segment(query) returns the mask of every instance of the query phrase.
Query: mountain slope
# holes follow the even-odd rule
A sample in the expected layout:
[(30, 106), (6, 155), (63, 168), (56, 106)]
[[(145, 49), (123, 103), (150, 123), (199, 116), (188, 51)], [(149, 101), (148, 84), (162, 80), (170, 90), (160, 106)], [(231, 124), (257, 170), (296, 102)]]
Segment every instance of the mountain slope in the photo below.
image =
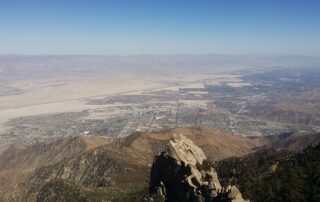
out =
[[(41, 143), (29, 146), (21, 145), (14, 145), (0, 156), (0, 174), (2, 186), (0, 193), (0, 199), (7, 201), (42, 201), (54, 196), (49, 193), (59, 193), (68, 197), (75, 193), (81, 193), (85, 199), (93, 201), (109, 200), (114, 201), (127, 201), (128, 197), (132, 200), (146, 194), (148, 183), (150, 167), (154, 156), (165, 148), (168, 142), (174, 134), (182, 134), (188, 137), (197, 145), (203, 149), (210, 161), (215, 161), (231, 157), (240, 157), (257, 151), (265, 148), (280, 147), (286, 147), (292, 149), (304, 148), (308, 143), (318, 140), (319, 136), (300, 136), (291, 134), (268, 137), (261, 137), (249, 138), (220, 132), (216, 130), (205, 128), (177, 128), (158, 132), (139, 132), (125, 138), (110, 141), (100, 137), (78, 137), (62, 139), (51, 143)], [(61, 193), (59, 184), (67, 189), (70, 193)], [(309, 141), (299, 141), (305, 138)]]
[(13, 145), (0, 156), (0, 187), (8, 184), (13, 185), (25, 179), (29, 176), (38, 168), (44, 166), (53, 164), (65, 159), (69, 158), (75, 155), (88, 150), (99, 146), (108, 143), (107, 139), (99, 137), (84, 137), (76, 137), (60, 139), (50, 143), (38, 143), (31, 146), (21, 145), (17, 144)]
[[(125, 138), (114, 140), (108, 144), (104, 141), (93, 144), (87, 144), (83, 146), (83, 138), (75, 138), (71, 140), (59, 140), (62, 141), (49, 144), (42, 144), (24, 148), (24, 152), (13, 152), (10, 166), (3, 166), (2, 172), (9, 176), (16, 175), (7, 171), (10, 167), (19, 172), (24, 169), (18, 166), (24, 164), (30, 170), (28, 178), (17, 178), (14, 182), (16, 183), (20, 181), (19, 187), (5, 195), (6, 199), (19, 200), (21, 196), (25, 200), (33, 201), (37, 198), (38, 192), (42, 193), (42, 187), (54, 179), (59, 179), (64, 181), (68, 184), (74, 184), (80, 190), (92, 199), (105, 200), (123, 200), (123, 196), (132, 193), (142, 192), (146, 190), (148, 183), (150, 166), (153, 160), (154, 155), (163, 150), (174, 133), (179, 134), (183, 134), (190, 138), (204, 150), (210, 160), (216, 160), (232, 156), (240, 156), (252, 152), (256, 147), (266, 144), (265, 140), (260, 138), (254, 139), (219, 132), (215, 130), (203, 128), (179, 128), (158, 132), (153, 132), (137, 133)], [(86, 142), (96, 142), (87, 137)], [(25, 156), (29, 158), (28, 160), (22, 160)], [(6, 156), (10, 156), (7, 150)]]
[(276, 202), (289, 201), (293, 202), (314, 201), (320, 201), (320, 145), (314, 147), (312, 146), (301, 152), (296, 152), (280, 149), (273, 149), (263, 150), (243, 157), (226, 159), (219, 162), (216, 166), (217, 172), (219, 173), (221, 182), (225, 184), (232, 183), (240, 188), (244, 196), (249, 198), (255, 202)]
[(151, 161), (154, 155), (163, 150), (167, 143), (172, 138), (173, 134), (182, 134), (189, 138), (197, 145), (203, 149), (207, 156), (209, 160), (218, 160), (232, 156), (241, 156), (249, 153), (254, 151), (258, 147), (267, 144), (268, 142), (265, 138), (261, 137), (253, 138), (249, 138), (240, 136), (236, 136), (231, 134), (208, 128), (177, 128), (159, 132), (141, 133), (137, 133), (130, 136), (121, 141), (119, 141), (121, 146), (124, 148), (130, 149), (149, 157)]
[(311, 135), (303, 135), (292, 133), (287, 133), (278, 135), (273, 136), (269, 136), (265, 138), (268, 140), (269, 144), (265, 145), (264, 148), (285, 148), (291, 150), (302, 150), (306, 149), (309, 145), (313, 144), (315, 145), (320, 143), (320, 133), (315, 134)]

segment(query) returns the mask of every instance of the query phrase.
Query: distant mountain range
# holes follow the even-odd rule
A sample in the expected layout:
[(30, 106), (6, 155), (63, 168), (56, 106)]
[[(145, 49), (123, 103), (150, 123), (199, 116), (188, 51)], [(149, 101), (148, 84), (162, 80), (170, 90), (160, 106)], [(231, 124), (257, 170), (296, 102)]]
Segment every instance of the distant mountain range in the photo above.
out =
[(87, 76), (122, 73), (130, 74), (134, 73), (153, 74), (167, 74), (192, 72), (205, 73), (212, 73), (218, 71), (237, 70), (247, 68), (283, 67), (312, 66), (320, 64), (320, 59), (316, 57), (298, 56), (283, 56), (231, 55), (210, 54), (206, 55), (135, 55), (123, 56), (101, 55), (0, 55), (0, 75), (1, 81), (10, 81), (41, 78), (58, 78), (71, 76), (72, 77)]

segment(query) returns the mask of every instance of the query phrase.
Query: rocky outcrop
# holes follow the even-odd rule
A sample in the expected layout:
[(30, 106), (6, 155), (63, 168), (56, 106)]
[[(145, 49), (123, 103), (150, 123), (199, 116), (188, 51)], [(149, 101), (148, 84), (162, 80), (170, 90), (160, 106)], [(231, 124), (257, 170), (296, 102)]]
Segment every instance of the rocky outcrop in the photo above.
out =
[(195, 145), (193, 142), (182, 135), (174, 135), (173, 138), (169, 142), (166, 149), (155, 157), (151, 170), (149, 190), (149, 198), (146, 198), (147, 201), (154, 201), (153, 198), (165, 198), (167, 202), (178, 202), (182, 201), (187, 202), (223, 202), (227, 201), (234, 202), (247, 202), (242, 197), (241, 193), (237, 187), (229, 185), (227, 188), (222, 187), (219, 181), (217, 173), (212, 167), (210, 167), (206, 161), (206, 157), (202, 149)]

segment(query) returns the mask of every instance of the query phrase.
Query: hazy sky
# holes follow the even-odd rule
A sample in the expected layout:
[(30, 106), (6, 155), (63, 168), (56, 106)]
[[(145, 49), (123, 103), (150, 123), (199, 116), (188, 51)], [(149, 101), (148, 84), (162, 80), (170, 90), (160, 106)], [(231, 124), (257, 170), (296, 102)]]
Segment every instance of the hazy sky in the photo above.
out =
[(213, 0), (209, 1), (199, 0), (190, 1), (186, 0), (177, 1), (173, 0), (100, 0), (0, 0), (0, 54), (14, 53), (21, 54), (110, 54), (114, 55), (139, 54), (204, 54), (211, 53), (234, 54), (287, 54), (320, 55), (320, 0)]

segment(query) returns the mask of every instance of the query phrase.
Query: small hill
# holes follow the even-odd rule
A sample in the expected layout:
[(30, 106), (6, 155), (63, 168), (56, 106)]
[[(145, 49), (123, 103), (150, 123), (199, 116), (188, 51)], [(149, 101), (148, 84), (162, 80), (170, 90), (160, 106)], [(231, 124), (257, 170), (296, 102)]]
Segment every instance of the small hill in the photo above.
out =
[(118, 142), (124, 148), (130, 149), (149, 157), (151, 161), (155, 155), (164, 149), (169, 140), (172, 138), (173, 134), (182, 134), (191, 139), (195, 144), (203, 149), (207, 156), (209, 160), (218, 160), (229, 157), (234, 156), (242, 156), (251, 152), (255, 151), (256, 148), (267, 144), (269, 142), (264, 138), (260, 137), (254, 138), (249, 138), (241, 136), (235, 136), (235, 135), (208, 128), (177, 128), (158, 132), (140, 132), (132, 135)]

